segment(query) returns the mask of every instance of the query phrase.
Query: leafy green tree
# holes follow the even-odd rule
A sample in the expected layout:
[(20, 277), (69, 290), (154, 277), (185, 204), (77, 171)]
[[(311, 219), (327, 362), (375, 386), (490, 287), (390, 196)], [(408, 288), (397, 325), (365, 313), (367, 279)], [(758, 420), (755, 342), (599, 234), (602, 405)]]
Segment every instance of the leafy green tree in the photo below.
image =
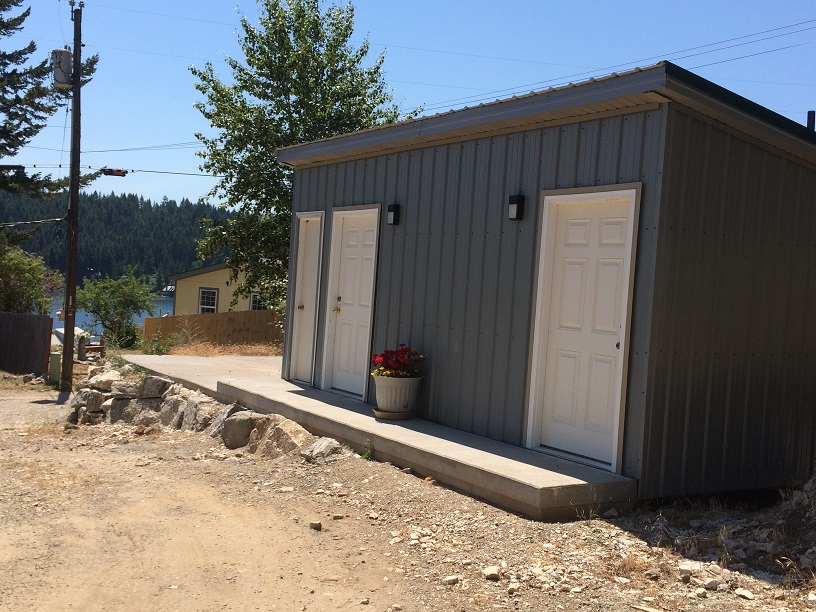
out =
[[(44, 128), (48, 120), (65, 102), (66, 98), (54, 90), (50, 85), (51, 73), (50, 61), (47, 57), (37, 64), (29, 64), (31, 58), (38, 48), (32, 40), (19, 50), (6, 51), (12, 44), (4, 43), (0, 53), (0, 131), (0, 158), (12, 157)], [(0, 169), (0, 190), (4, 191), (52, 196), (64, 190), (67, 185), (67, 179), (53, 180), (50, 175), (33, 174), (29, 175), (18, 169)], [(7, 15), (22, 4), (22, 0), (0, 0), (0, 39), (8, 38), (21, 30), (30, 13), (30, 7), (15, 15)], [(99, 56), (95, 55), (83, 63), (83, 77), (89, 77), (95, 72)], [(98, 172), (84, 176), (85, 183), (97, 177)], [(84, 78), (83, 84), (89, 80)]]
[(34, 232), (19, 232), (15, 234), (7, 234), (4, 230), (0, 230), (0, 311), (5, 312), (46, 314), (49, 310), (50, 294), (59, 290), (62, 286), (63, 281), (60, 274), (47, 267), (43, 259), (23, 250), (18, 245)]
[(364, 64), (370, 47), (367, 40), (357, 48), (348, 43), (353, 33), (353, 5), (331, 6), (322, 14), (318, 0), (260, 0), (259, 24), (255, 26), (242, 17), (240, 42), (246, 63), (228, 57), (227, 62), (233, 72), (231, 85), (219, 79), (209, 62), (203, 69), (191, 69), (198, 80), (196, 87), (206, 98), (195, 105), (218, 133), (213, 137), (195, 134), (204, 145), (202, 170), (223, 177), (208, 195), (220, 201), (223, 207), (237, 209), (232, 219), (204, 220), (206, 235), (199, 243), (199, 255), (205, 259), (226, 248), (232, 281), (239, 281), (239, 271), (247, 275), (233, 294), (247, 296), (250, 291), (259, 291), (267, 304), (281, 304), (285, 297), (291, 210), (291, 171), (277, 162), (275, 150), (289, 145), (315, 140), (395, 121), (400, 115), (386, 86), (382, 69), (384, 58), (381, 54), (367, 68)]
[(122, 348), (129, 348), (135, 344), (140, 334), (133, 318), (145, 310), (152, 316), (159, 296), (151, 291), (151, 286), (144, 277), (137, 277), (132, 267), (126, 274), (116, 280), (106, 276), (100, 279), (85, 279), (82, 288), (77, 290), (77, 307), (93, 315), (94, 321), (103, 327), (106, 341)]

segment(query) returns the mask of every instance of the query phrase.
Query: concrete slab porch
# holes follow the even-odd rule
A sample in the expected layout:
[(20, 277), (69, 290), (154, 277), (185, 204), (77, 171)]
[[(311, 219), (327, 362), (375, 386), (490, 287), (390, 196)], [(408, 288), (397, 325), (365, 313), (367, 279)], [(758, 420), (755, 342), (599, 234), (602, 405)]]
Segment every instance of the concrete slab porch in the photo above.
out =
[(371, 405), (335, 394), (293, 384), (280, 379), (280, 357), (204, 357), (127, 355), (125, 359), (156, 374), (166, 376), (192, 389), (198, 389), (224, 402), (236, 402), (260, 412), (274, 412), (296, 421), (315, 435), (331, 436), (361, 452), (369, 442), (378, 460), (389, 461), (400, 467), (409, 467), (418, 474), (432, 477), (441, 483), (499, 506), (542, 520), (560, 520), (576, 518), (581, 511), (596, 511), (613, 504), (624, 505), (636, 499), (636, 481), (619, 475), (459, 431), (421, 419), (386, 421), (375, 419)]

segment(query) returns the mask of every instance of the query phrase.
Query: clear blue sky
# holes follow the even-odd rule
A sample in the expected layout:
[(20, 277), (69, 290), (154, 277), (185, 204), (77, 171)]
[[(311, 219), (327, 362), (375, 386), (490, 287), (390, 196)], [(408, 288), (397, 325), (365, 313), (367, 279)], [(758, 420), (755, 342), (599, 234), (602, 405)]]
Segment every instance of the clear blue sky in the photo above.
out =
[[(807, 111), (816, 107), (816, 1), (798, 0), (771, 3), (764, 0), (588, 1), (552, 2), (540, 0), (414, 0), (410, 2), (356, 0), (356, 43), (368, 36), (373, 54), (386, 51), (385, 73), (396, 100), (406, 111), (422, 104), (428, 114), (632, 68), (667, 59), (798, 122), (805, 123)], [(162, 0), (87, 0), (83, 15), (84, 57), (97, 52), (101, 58), (94, 81), (83, 89), (82, 166), (134, 169), (126, 178), (102, 177), (89, 188), (106, 193), (137, 193), (158, 202), (162, 197), (198, 199), (215, 183), (212, 178), (158, 172), (199, 173), (195, 133), (209, 128), (193, 105), (200, 98), (188, 66), (202, 66), (210, 60), (224, 79), (230, 78), (223, 57), (242, 57), (237, 40), (240, 13), (255, 21), (259, 6), (251, 0)], [(13, 39), (15, 49), (32, 39), (38, 44), (37, 59), (72, 41), (73, 31), (68, 0), (28, 0), (33, 11), (22, 33)], [(15, 164), (64, 165), (50, 172), (66, 174), (70, 147), (69, 116), (61, 111), (50, 120), (49, 127), (13, 160)]]

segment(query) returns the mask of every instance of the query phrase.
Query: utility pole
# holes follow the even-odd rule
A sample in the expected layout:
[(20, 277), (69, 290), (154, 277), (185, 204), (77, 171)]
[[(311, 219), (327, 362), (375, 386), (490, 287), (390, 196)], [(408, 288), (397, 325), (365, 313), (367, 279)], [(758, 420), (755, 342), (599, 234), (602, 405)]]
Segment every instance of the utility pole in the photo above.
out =
[(85, 2), (80, 1), (75, 9), (75, 0), (70, 0), (74, 30), (72, 82), (72, 118), (70, 168), (66, 240), (67, 245), (66, 261), (64, 318), (65, 328), (60, 387), (63, 392), (72, 390), (73, 368), (74, 334), (76, 311), (76, 297), (78, 242), (78, 214), (80, 167), (80, 148), (81, 126), (80, 100), (82, 81), (81, 49), (82, 45), (81, 30), (82, 10)]

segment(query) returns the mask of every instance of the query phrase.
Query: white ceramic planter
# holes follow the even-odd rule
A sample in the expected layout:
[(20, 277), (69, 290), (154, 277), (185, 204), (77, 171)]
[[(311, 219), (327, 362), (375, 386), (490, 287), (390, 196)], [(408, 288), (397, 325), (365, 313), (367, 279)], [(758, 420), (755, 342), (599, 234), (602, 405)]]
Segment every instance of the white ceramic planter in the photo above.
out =
[(390, 419), (405, 419), (413, 417), (420, 384), (422, 377), (404, 378), (377, 376), (373, 376), (375, 383), (377, 407), (374, 412), (377, 418)]

